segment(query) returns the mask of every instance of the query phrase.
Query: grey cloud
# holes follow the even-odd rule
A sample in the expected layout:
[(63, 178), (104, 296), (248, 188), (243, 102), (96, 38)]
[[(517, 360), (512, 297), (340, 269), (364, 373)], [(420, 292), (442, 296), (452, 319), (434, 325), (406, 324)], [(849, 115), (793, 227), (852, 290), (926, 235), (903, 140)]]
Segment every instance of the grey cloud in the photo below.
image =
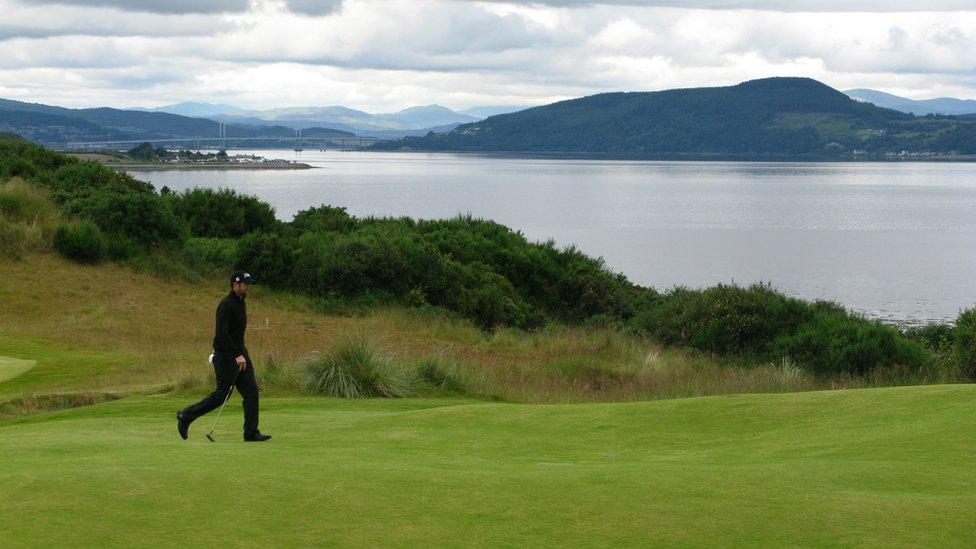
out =
[(315, 16), (327, 15), (339, 10), (342, 5), (342, 0), (286, 0), (286, 5), (289, 10), (296, 13)]
[(242, 12), (248, 10), (251, 4), (251, 0), (98, 0), (20, 0), (21, 4), (34, 5), (55, 5), (93, 7), (108, 7), (126, 11), (177, 14)]
[(870, 12), (963, 11), (971, 11), (975, 8), (973, 0), (930, 0), (926, 2), (914, 0), (735, 0), (565, 0), (533, 0), (514, 3), (570, 7), (579, 7), (605, 5), (690, 8), (695, 9), (748, 9), (790, 12), (812, 11), (817, 12), (845, 12), (866, 11)]

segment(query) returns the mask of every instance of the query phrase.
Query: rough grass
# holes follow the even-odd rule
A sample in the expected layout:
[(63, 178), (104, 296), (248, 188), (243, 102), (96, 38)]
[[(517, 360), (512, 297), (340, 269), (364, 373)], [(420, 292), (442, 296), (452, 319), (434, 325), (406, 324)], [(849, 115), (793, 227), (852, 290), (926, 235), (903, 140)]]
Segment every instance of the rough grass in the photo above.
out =
[[(702, 353), (667, 348), (605, 328), (576, 328), (554, 325), (529, 333), (504, 328), (489, 335), (455, 315), (434, 309), (377, 308), (357, 314), (323, 314), (315, 300), (258, 287), (249, 299), (248, 344), (267, 395), (305, 394), (306, 388), (290, 373), (289, 366), (317, 352), (322, 357), (348, 334), (369, 333), (369, 344), (389, 355), (399, 368), (411, 370), (420, 379), (414, 392), (421, 394), (445, 394), (458, 391), (460, 378), (466, 394), (524, 402), (598, 402), (753, 392), (772, 392), (924, 383), (936, 377), (906, 377), (880, 372), (869, 378), (837, 377), (816, 380), (778, 364), (733, 364)], [(226, 290), (223, 280), (186, 281), (162, 279), (112, 263), (88, 266), (74, 264), (49, 253), (32, 253), (24, 260), (0, 259), (4, 282), (0, 287), (0, 355), (37, 361), (37, 367), (0, 385), (0, 400), (56, 392), (106, 392), (167, 386), (183, 393), (200, 393), (212, 387), (212, 369), (206, 361), (211, 344), (214, 308)], [(419, 370), (434, 361), (443, 372), (429, 371), (425, 382)]]
[(971, 547), (976, 523), (976, 468), (976, 386), (962, 385), (665, 400), (653, 402), (546, 406), (452, 400), (269, 398), (262, 402), (262, 428), (276, 437), (260, 448), (239, 442), (240, 405), (227, 406), (213, 445), (202, 438), (210, 424), (194, 424), (187, 442), (178, 439), (171, 413), (187, 399), (139, 397), (0, 423), (0, 547), (63, 545), (67, 531), (74, 546), (194, 546), (204, 537), (229, 546), (573, 546), (809, 547), (816, 546)]
[(27, 252), (46, 249), (50, 247), (52, 237), (59, 215), (57, 206), (51, 199), (47, 191), (34, 185), (29, 184), (18, 178), (0, 183), (0, 257), (21, 258)]

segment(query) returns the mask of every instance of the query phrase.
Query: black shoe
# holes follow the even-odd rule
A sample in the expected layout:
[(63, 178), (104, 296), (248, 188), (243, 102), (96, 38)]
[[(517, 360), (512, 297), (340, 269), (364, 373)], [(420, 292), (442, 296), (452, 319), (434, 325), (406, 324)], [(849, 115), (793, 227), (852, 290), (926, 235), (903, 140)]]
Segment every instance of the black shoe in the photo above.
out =
[(178, 432), (182, 439), (186, 440), (188, 437), (188, 429), (192, 421), (193, 420), (186, 420), (183, 415), (182, 411), (178, 411), (176, 415), (178, 422)]
[(260, 433), (261, 432), (257, 432), (249, 436), (244, 436), (244, 441), (249, 442), (261, 442), (266, 441), (272, 438), (273, 436)]

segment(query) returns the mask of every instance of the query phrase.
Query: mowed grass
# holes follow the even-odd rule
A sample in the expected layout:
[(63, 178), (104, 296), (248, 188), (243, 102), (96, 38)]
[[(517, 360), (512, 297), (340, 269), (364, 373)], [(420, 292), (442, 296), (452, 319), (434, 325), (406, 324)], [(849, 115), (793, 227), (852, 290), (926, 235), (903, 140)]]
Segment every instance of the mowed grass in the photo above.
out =
[(186, 443), (177, 437), (171, 412), (185, 402), (169, 397), (139, 397), (0, 423), (0, 545), (195, 546), (207, 543), (234, 546), (402, 546), (594, 546), (619, 545), (772, 546), (973, 546), (976, 534), (976, 386), (959, 385), (680, 399), (638, 403), (534, 405), (447, 400), (341, 400), (314, 398), (265, 399), (261, 426), (276, 437), (262, 446), (239, 442), (240, 406), (235, 396), (212, 445), (203, 438), (212, 417), (195, 424)]
[(36, 364), (36, 360), (30, 360), (16, 359), (0, 356), (0, 383), (17, 376), (31, 369)]

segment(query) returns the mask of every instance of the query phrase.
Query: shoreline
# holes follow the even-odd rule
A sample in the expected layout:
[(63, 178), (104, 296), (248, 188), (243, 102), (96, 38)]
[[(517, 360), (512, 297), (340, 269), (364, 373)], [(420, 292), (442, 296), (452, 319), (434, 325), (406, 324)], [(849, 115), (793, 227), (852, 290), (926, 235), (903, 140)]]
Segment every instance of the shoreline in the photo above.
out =
[(142, 172), (147, 171), (168, 171), (172, 170), (195, 171), (269, 170), (297, 170), (316, 169), (316, 167), (302, 163), (280, 164), (256, 164), (234, 163), (208, 164), (204, 163), (196, 164), (142, 164), (102, 163), (107, 167), (119, 170)]

